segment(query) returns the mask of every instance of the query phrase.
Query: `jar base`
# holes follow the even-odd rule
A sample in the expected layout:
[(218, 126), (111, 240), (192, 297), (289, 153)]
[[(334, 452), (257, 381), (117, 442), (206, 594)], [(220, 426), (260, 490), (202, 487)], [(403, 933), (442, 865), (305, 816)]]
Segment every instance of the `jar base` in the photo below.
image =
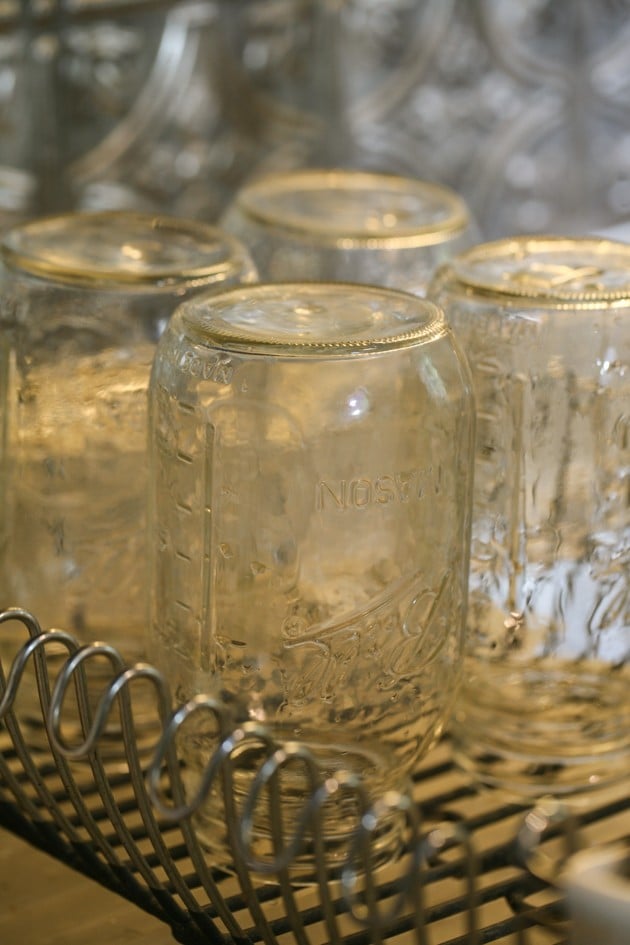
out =
[(476, 676), (474, 686), (465, 686), (450, 727), (455, 762), (478, 783), (519, 797), (538, 798), (545, 796), (574, 797), (604, 788), (630, 776), (630, 708), (627, 672), (580, 670), (578, 664), (572, 664), (571, 669), (559, 667), (553, 670), (547, 665), (539, 671), (529, 666), (503, 673), (497, 668), (490, 674), (485, 669)]
[[(263, 758), (250, 756), (248, 764), (230, 768), (227, 782), (212, 785), (207, 796), (194, 815), (193, 823), (197, 838), (211, 866), (235, 874), (244, 869), (254, 884), (276, 883), (283, 874), (293, 886), (306, 886), (337, 879), (347, 867), (360, 876), (368, 868), (371, 873), (393, 862), (403, 853), (409, 824), (403, 806), (382, 807), (374, 817), (375, 805), (386, 791), (387, 768), (378, 764), (378, 759), (353, 750), (351, 759), (347, 750), (339, 752), (344, 768), (334, 758), (334, 745), (326, 751), (328, 758), (315, 757), (321, 773), (315, 778), (298, 764), (281, 772), (275, 785), (256, 788), (254, 783)], [(183, 776), (188, 797), (196, 793), (199, 783), (199, 770), (190, 770)], [(368, 784), (363, 786), (361, 772), (369, 771)], [(402, 788), (388, 797), (403, 797)], [(312, 803), (317, 794), (322, 804)], [(314, 755), (323, 754), (319, 745)], [(369, 809), (369, 820), (363, 817)]]

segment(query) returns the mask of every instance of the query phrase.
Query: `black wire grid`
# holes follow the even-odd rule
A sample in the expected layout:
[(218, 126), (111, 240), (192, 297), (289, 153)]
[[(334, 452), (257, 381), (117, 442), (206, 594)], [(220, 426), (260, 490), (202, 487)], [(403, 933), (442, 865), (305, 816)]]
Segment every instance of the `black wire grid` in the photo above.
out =
[[(174, 711), (166, 682), (156, 669), (144, 663), (128, 668), (115, 650), (104, 644), (81, 645), (62, 631), (43, 631), (27, 611), (11, 608), (0, 616), (0, 825), (165, 922), (181, 945), (246, 945), (383, 945), (386, 941), (419, 945), (479, 945), (491, 942), (516, 945), (549, 945), (568, 941), (571, 931), (561, 889), (562, 864), (578, 846), (611, 843), (628, 834), (630, 799), (627, 784), (599, 796), (577, 814), (545, 802), (532, 808), (475, 788), (453, 764), (446, 739), (420, 765), (408, 793), (373, 801), (350, 771), (332, 783), (324, 778), (305, 747), (277, 744), (265, 729), (249, 723), (232, 730), (223, 706), (200, 697)], [(186, 798), (177, 735), (191, 716), (199, 713), (211, 716), (217, 744), (197, 798)], [(326, 868), (320, 829), (326, 803), (336, 789), (352, 793), (358, 815), (344, 865), (334, 876)], [(233, 861), (230, 870), (216, 868), (196, 835), (194, 812), (210, 788), (220, 784), (225, 807), (225, 823)], [(379, 818), (393, 810), (405, 821), (405, 844), (398, 859), (376, 870), (371, 869), (370, 846)], [(311, 784), (299, 822), (288, 831), (283, 821), (280, 784), (283, 767), (298, 758)], [(232, 788), (235, 770), (249, 742), (260, 757), (260, 770), (245, 806), (237, 809)], [(265, 798), (274, 850), (265, 862), (256, 862), (250, 849), (252, 809)], [(307, 845), (314, 858), (314, 880), (306, 885), (292, 882), (291, 861)], [(23, 722), (20, 687), (38, 687), (41, 718)], [(155, 703), (151, 723), (137, 728), (136, 700), (141, 690), (145, 707), (148, 692)], [(108, 681), (94, 696), (90, 669), (96, 662), (109, 668)], [(75, 723), (73, 739), (66, 737), (68, 719)], [(33, 747), (32, 732), (38, 728), (39, 740)]]

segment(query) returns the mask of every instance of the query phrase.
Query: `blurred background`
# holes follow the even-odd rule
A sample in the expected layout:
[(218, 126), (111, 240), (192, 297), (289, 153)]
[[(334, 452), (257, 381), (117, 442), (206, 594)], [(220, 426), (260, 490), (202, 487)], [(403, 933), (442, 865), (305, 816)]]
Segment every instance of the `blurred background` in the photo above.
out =
[(0, 0), (0, 227), (36, 215), (74, 208), (134, 207), (215, 221), (243, 181), (265, 170), (308, 165), (344, 165), (405, 174), (451, 185), (467, 199), (486, 238), (520, 232), (624, 232), (630, 209), (630, 0), (185, 0)]

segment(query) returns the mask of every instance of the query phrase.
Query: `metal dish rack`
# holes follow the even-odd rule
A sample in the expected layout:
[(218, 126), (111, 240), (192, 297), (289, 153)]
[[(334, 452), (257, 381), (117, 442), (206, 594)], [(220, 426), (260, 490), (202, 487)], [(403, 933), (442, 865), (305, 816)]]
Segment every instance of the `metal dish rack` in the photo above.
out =
[[(627, 783), (593, 797), (588, 805), (572, 812), (550, 802), (531, 807), (476, 789), (454, 765), (446, 739), (427, 757), (416, 773), (409, 793), (372, 801), (349, 771), (333, 785), (322, 779), (301, 745), (279, 745), (257, 724), (226, 732), (222, 706), (204, 698), (174, 710), (163, 676), (146, 663), (127, 668), (117, 652), (105, 644), (81, 645), (62, 631), (43, 631), (29, 612), (13, 608), (0, 614), (0, 784), (0, 825), (152, 914), (170, 927), (174, 939), (184, 945), (294, 945), (378, 945), (413, 942), (417, 945), (479, 945), (491, 942), (518, 945), (548, 945), (569, 941), (571, 924), (560, 885), (563, 862), (578, 847), (612, 843), (628, 835), (630, 796)], [(199, 706), (212, 715), (222, 732), (207, 772), (225, 791), (225, 818), (234, 860), (232, 871), (214, 869), (195, 832), (193, 809), (201, 798), (186, 801), (177, 746), (177, 733)], [(260, 784), (264, 784), (276, 855), (262, 879), (252, 867), (248, 845), (248, 809), (237, 811), (229, 793), (238, 747), (248, 740), (264, 748)], [(317, 825), (327, 796), (340, 787), (356, 792), (361, 811), (345, 867), (332, 879), (325, 870)], [(277, 774), (289, 756), (305, 758), (313, 787), (297, 832), (288, 838), (283, 829)], [(374, 872), (370, 867), (370, 834), (384, 807), (400, 810), (408, 827), (405, 847), (399, 859)], [(40, 744), (30, 747), (31, 727), (20, 722), (20, 687), (37, 684), (41, 703)], [(291, 883), (288, 865), (302, 843), (310, 843), (315, 855), (317, 882), (300, 886)], [(150, 726), (138, 730), (134, 719), (139, 691), (153, 695), (154, 713)], [(90, 667), (95, 660), (110, 667), (110, 679), (96, 695), (91, 689)], [(16, 628), (21, 635), (12, 658), (7, 660), (9, 634), (14, 641)], [(69, 716), (76, 734), (66, 737)]]

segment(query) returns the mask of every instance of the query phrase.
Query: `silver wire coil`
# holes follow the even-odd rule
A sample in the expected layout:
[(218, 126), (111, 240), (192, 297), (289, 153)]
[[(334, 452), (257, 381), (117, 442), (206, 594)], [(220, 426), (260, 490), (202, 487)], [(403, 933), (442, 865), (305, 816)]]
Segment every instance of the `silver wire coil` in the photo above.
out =
[[(556, 934), (567, 927), (561, 893), (555, 888), (561, 866), (578, 845), (576, 821), (561, 806), (544, 804), (531, 810), (519, 805), (498, 803), (493, 810), (453, 768), (444, 745), (437, 766), (430, 758), (409, 791), (372, 800), (355, 772), (348, 770), (326, 779), (308, 749), (297, 742), (279, 743), (264, 726), (249, 722), (233, 728), (228, 709), (216, 700), (200, 696), (174, 709), (166, 679), (148, 663), (127, 667), (117, 651), (105, 643), (80, 645), (72, 635), (58, 630), (43, 631), (29, 612), (14, 607), (0, 613), (0, 656), (7, 661), (6, 623), (18, 626), (28, 639), (14, 650), (7, 673), (0, 672), (0, 822), (164, 920), (180, 943), (261, 941), (273, 945), (289, 933), (301, 945), (317, 941), (313, 929), (325, 942), (382, 943), (405, 931), (420, 945), (449, 940), (469, 944), (501, 940), (503, 931), (528, 944), (528, 930), (548, 926)], [(333, 877), (327, 866), (319, 833), (326, 804), (338, 790), (351, 794), (358, 815), (344, 861)], [(183, 727), (201, 712), (211, 719), (217, 742), (192, 797), (185, 791), (177, 742)], [(215, 869), (196, 833), (195, 816), (217, 784), (223, 788), (226, 828), (233, 858), (232, 870)], [(370, 846), (383, 818), (394, 812), (405, 821), (405, 844), (397, 860), (382, 870), (373, 870)], [(287, 838), (283, 822), (280, 781), (283, 769), (297, 760), (307, 773), (310, 790)], [(30, 748), (28, 727), (20, 720), (20, 698), (27, 674), (34, 675), (47, 745)], [(238, 811), (229, 792), (244, 744), (255, 747), (261, 759), (243, 806)], [(260, 859), (252, 848), (253, 812), (268, 803), (273, 855)], [(313, 852), (315, 881), (303, 887), (291, 880), (290, 867), (306, 843)], [(155, 705), (150, 727), (139, 733), (135, 713), (137, 687), (150, 687)], [(489, 848), (479, 841), (481, 827), (493, 820), (511, 825), (502, 843)], [(110, 677), (96, 696), (90, 684), (90, 667), (96, 662), (109, 664)], [(492, 935), (479, 919), (490, 900), (501, 905)], [(489, 894), (485, 878), (500, 867), (514, 875)], [(614, 816), (630, 807), (626, 790), (601, 816)], [(62, 649), (65, 657), (52, 680), (49, 653)], [(458, 937), (445, 939), (448, 916), (457, 927)], [(432, 797), (429, 789), (443, 776), (451, 780)], [(473, 816), (457, 816), (453, 809), (461, 803)], [(73, 737), (64, 734), (71, 720)]]

